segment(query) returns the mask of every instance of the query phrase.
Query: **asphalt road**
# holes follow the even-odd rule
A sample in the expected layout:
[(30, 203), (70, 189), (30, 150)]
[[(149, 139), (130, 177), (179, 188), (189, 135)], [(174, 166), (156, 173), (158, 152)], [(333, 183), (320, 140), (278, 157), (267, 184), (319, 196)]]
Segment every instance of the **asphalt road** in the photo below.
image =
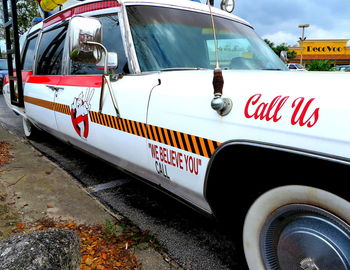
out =
[[(198, 270), (210, 270), (241, 269), (236, 262), (235, 245), (231, 237), (230, 231), (214, 221), (201, 215), (193, 210), (155, 189), (138, 180), (132, 178), (121, 171), (102, 161), (73, 148), (45, 133), (40, 139), (30, 142), (33, 146), (73, 176), (97, 198), (114, 212), (123, 216), (143, 230), (148, 230), (155, 235), (170, 257), (185, 269)], [(22, 119), (9, 110), (5, 103), (2, 95), (0, 95), (0, 123), (17, 136), (24, 137), (22, 129)]]

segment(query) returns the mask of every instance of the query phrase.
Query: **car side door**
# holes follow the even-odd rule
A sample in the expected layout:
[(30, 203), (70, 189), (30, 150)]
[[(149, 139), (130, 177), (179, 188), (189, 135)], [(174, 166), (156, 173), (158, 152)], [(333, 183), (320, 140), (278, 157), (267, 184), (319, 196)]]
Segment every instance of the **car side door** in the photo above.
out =
[(43, 30), (40, 36), (40, 41), (36, 53), (35, 68), (33, 74), (28, 74), (24, 89), (24, 96), (26, 115), (29, 119), (35, 123), (41, 128), (56, 135), (57, 135), (57, 126), (55, 118), (55, 94), (61, 90), (60, 82), (62, 70), (63, 51), (67, 29), (67, 24), (61, 24)]
[[(145, 170), (148, 166), (148, 159), (147, 138), (144, 130), (146, 121), (148, 100), (151, 89), (159, 83), (155, 75), (142, 75), (130, 74), (128, 62), (126, 55), (121, 26), (122, 16), (118, 13), (102, 14), (96, 16), (102, 24), (103, 33), (102, 38), (102, 43), (109, 52), (118, 53), (118, 67), (112, 70), (111, 82), (109, 86), (103, 78), (104, 67), (93, 64), (74, 61), (69, 58), (69, 51), (66, 52), (68, 67), (67, 74), (62, 77), (60, 85), (65, 89), (56, 93), (55, 103), (57, 107), (56, 116), (58, 128), (68, 141), (72, 144), (131, 172), (135, 174), (141, 174), (145, 177)], [(121, 112), (118, 116), (112, 100), (112, 94)]]

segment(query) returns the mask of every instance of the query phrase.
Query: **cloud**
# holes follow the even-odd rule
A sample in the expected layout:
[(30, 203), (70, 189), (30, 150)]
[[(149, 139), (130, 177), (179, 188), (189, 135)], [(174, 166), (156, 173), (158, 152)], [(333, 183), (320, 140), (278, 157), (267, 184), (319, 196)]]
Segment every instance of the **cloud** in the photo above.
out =
[(310, 27), (310, 38), (317, 39), (323, 39), (326, 37), (329, 39), (350, 39), (350, 32), (349, 23), (344, 24), (344, 26), (340, 26), (343, 24), (339, 21), (339, 25), (333, 28), (327, 29), (322, 28), (316, 25)]
[(295, 44), (301, 35), (301, 31), (298, 27), (299, 24), (310, 24), (310, 28), (307, 28), (305, 34), (308, 39), (350, 39), (350, 23), (349, 19), (350, 13), (350, 5), (345, 0), (292, 0), (281, 0), (277, 1), (273, 0), (236, 0), (236, 7), (235, 14), (245, 19), (252, 24), (258, 34), (265, 38), (267, 38), (277, 44), (285, 42), (291, 45)]
[[(342, 28), (342, 27), (338, 28), (326, 29), (316, 25), (310, 25), (310, 27), (305, 29), (305, 35), (307, 39), (350, 39), (350, 28), (348, 31), (346, 27)], [(262, 38), (267, 39), (275, 43), (276, 46), (282, 43), (286, 43), (289, 45), (296, 45), (301, 35), (301, 28), (296, 31), (286, 31), (282, 30), (275, 32), (269, 33), (262, 36)]]
[(272, 34), (268, 34), (261, 37), (264, 39), (267, 39), (274, 42), (276, 46), (283, 43), (287, 43), (289, 45), (295, 45), (297, 44), (297, 40), (298, 38), (294, 35), (290, 33), (282, 31), (278, 31), (278, 32)]

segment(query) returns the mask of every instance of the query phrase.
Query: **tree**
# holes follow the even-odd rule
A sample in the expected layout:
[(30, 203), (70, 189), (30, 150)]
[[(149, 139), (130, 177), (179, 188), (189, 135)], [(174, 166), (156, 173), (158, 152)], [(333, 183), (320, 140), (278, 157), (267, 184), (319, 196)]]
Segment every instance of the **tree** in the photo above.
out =
[[(40, 15), (38, 7), (38, 3), (34, 0), (18, 0), (17, 3), (18, 25), (18, 31), (20, 35), (24, 33), (29, 29), (32, 24), (32, 19), (36, 17), (40, 17)], [(3, 39), (5, 34), (4, 31), (3, 18), (3, 14), (4, 13), (0, 12), (0, 38)], [(3, 10), (2, 1), (0, 3), (0, 7), (1, 11)]]
[(269, 45), (270, 48), (274, 50), (275, 44), (271, 41), (267, 39), (264, 39), (265, 43), (268, 45)]
[(275, 46), (275, 44), (269, 40), (268, 39), (264, 39), (264, 40), (277, 55), (280, 56), (280, 53), (283, 51), (287, 51), (287, 55), (288, 59), (295, 58), (296, 56), (296, 52), (294, 51), (289, 51), (288, 45), (285, 43), (283, 43), (277, 46)]
[(32, 26), (32, 22), (33, 18), (38, 17), (40, 17), (39, 9), (37, 1), (33, 0), (21, 0), (17, 2), (18, 22), (19, 30), (19, 34), (23, 34), (24, 33)]

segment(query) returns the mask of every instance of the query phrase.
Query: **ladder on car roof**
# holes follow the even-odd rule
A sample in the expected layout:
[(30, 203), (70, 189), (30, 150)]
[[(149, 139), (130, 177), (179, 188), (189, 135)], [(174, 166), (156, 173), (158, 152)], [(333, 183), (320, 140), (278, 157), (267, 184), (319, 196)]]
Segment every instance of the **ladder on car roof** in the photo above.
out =
[[(19, 107), (23, 107), (24, 105), (23, 87), (22, 80), (22, 75), (21, 68), (22, 70), (20, 51), (19, 37), (18, 30), (17, 15), (16, 0), (2, 0), (3, 4), (3, 16), (5, 33), (6, 41), (6, 48), (8, 67), (8, 77), (10, 90), (11, 104), (15, 105)], [(16, 71), (14, 68), (14, 62), (15, 63)]]

